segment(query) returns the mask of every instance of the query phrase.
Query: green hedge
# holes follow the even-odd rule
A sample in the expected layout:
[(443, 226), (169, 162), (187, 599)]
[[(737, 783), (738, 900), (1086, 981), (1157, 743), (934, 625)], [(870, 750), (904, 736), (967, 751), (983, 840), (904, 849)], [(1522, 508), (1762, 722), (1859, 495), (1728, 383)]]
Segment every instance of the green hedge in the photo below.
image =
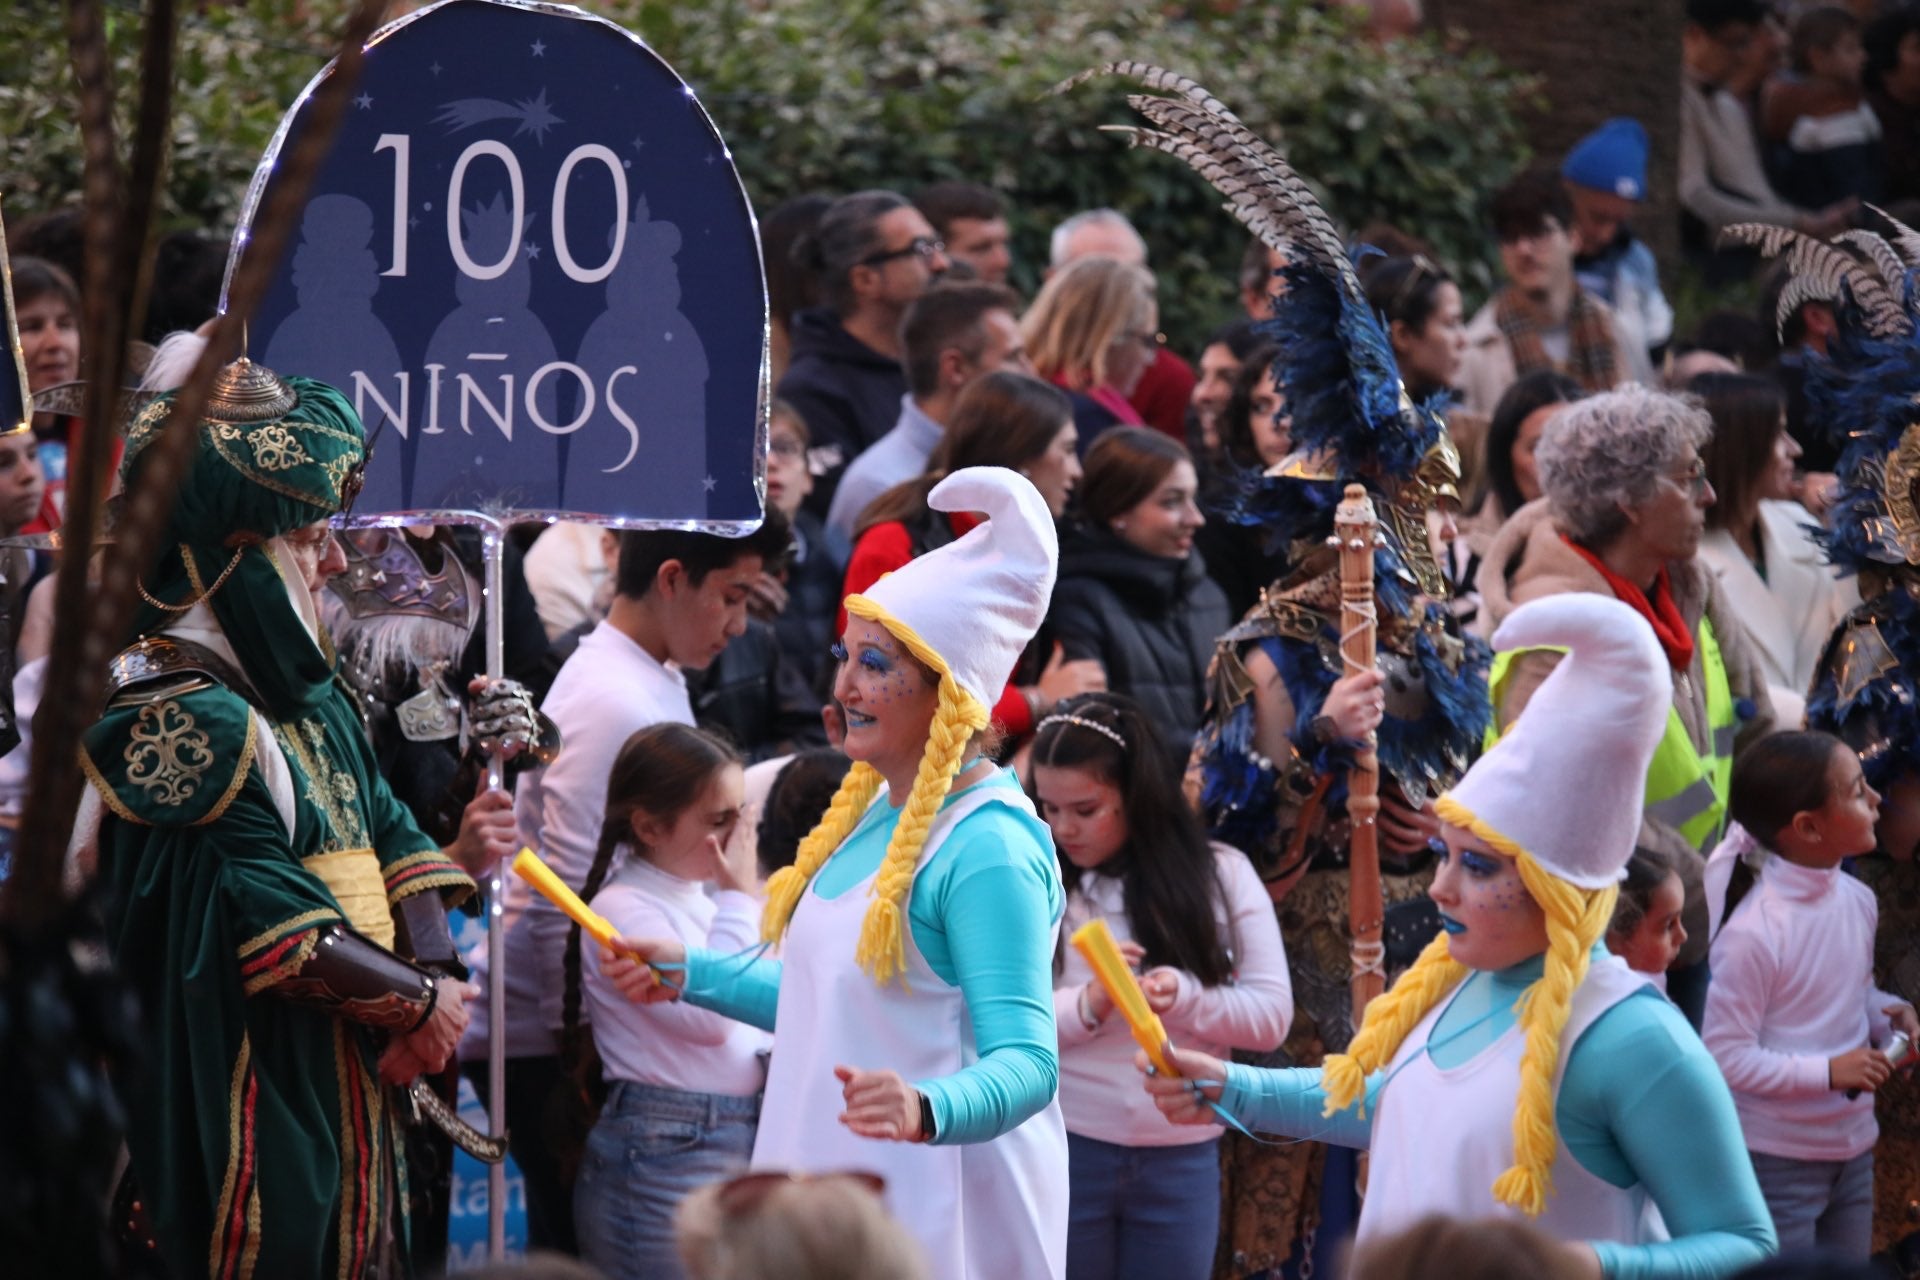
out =
[[(1531, 85), (1485, 56), (1429, 37), (1381, 49), (1361, 38), (1345, 11), (1322, 12), (1307, 0), (1216, 0), (1190, 7), (1112, 0), (612, 0), (587, 6), (639, 32), (695, 87), (727, 138), (758, 209), (805, 192), (917, 186), (947, 177), (989, 182), (1013, 202), (1019, 284), (1033, 288), (1050, 226), (1072, 210), (1108, 203), (1132, 215), (1148, 238), (1162, 282), (1163, 327), (1184, 347), (1233, 310), (1233, 274), (1246, 239), (1208, 187), (1171, 157), (1132, 152), (1099, 125), (1133, 122), (1120, 81), (1095, 82), (1065, 97), (1046, 97), (1047, 87), (1086, 66), (1122, 58), (1154, 62), (1195, 76), (1286, 152), (1349, 226), (1383, 218), (1430, 240), (1477, 294), (1489, 280), (1490, 252), (1480, 219), (1487, 195), (1526, 159), (1515, 114), (1531, 105)], [(228, 229), (251, 171), (281, 112), (317, 67), (341, 0), (250, 0), (242, 10), (208, 6), (189, 17), (181, 40), (183, 84), (167, 200), (171, 223)], [(0, 54), (0, 187), (15, 218), (75, 197), (80, 173), (59, 5), (28, 0)], [(119, 9), (114, 40), (125, 73), (138, 37), (131, 12)]]

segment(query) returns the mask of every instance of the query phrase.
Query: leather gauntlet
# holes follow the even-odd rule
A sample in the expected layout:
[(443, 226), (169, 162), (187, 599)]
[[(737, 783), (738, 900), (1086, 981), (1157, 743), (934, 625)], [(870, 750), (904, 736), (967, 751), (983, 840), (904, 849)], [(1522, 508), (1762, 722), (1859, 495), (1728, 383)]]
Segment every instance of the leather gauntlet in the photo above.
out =
[(275, 985), (271, 990), (284, 998), (322, 1009), (334, 1015), (367, 1025), (407, 1033), (419, 1028), (431, 1014), (438, 994), (434, 975), (404, 960), (340, 924), (331, 924), (322, 929), (314, 952), (295, 974)]

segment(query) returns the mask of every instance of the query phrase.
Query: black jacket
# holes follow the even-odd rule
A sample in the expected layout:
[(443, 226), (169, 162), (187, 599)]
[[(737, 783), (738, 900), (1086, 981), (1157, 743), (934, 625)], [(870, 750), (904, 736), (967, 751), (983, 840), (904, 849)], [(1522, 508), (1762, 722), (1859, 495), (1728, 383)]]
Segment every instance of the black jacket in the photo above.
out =
[(698, 725), (731, 741), (751, 763), (827, 743), (819, 699), (808, 688), (799, 670), (787, 660), (771, 625), (750, 618), (745, 633), (733, 639), (705, 670), (684, 670), (691, 705)]
[(1199, 552), (1179, 561), (1145, 554), (1109, 533), (1078, 528), (1063, 534), (1058, 578), (1045, 630), (1062, 644), (1068, 659), (1095, 658), (1104, 664), (1109, 689), (1133, 697), (1162, 729), (1171, 752), (1184, 762), (1190, 739), (1201, 724), (1206, 701), (1206, 675), (1216, 640), (1232, 622), (1222, 589), (1209, 578)]
[(805, 507), (824, 519), (843, 468), (897, 424), (907, 387), (900, 362), (871, 349), (846, 331), (837, 315), (827, 308), (808, 308), (794, 314), (791, 332), (791, 360), (777, 387), (776, 396), (792, 405), (806, 423), (810, 439), (809, 462), (815, 482)]

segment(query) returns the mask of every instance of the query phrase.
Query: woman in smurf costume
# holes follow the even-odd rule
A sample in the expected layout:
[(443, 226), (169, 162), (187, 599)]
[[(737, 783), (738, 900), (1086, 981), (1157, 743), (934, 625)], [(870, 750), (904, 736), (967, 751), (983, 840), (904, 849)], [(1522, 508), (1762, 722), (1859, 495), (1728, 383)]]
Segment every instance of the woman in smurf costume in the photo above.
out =
[(1560, 645), (1569, 651), (1512, 728), (1439, 803), (1441, 865), (1430, 891), (1445, 928), (1387, 994), (1373, 1001), (1350, 1048), (1317, 1069), (1261, 1070), (1176, 1051), (1177, 1079), (1149, 1075), (1145, 1086), (1174, 1123), (1212, 1123), (1216, 1103), (1252, 1129), (1369, 1148), (1372, 1174), (1358, 1232), (1362, 1240), (1387, 1235), (1433, 1213), (1468, 1219), (1518, 1212), (1558, 1239), (1582, 1274), (1612, 1277), (1718, 1277), (1774, 1252), (1775, 1238), (1725, 1081), (1676, 1008), (1603, 946), (1622, 874), (1635, 846), (1646, 767), (1665, 726), (1671, 679), (1650, 626), (1618, 600), (1570, 593), (1520, 607), (1493, 637), (1496, 649)]

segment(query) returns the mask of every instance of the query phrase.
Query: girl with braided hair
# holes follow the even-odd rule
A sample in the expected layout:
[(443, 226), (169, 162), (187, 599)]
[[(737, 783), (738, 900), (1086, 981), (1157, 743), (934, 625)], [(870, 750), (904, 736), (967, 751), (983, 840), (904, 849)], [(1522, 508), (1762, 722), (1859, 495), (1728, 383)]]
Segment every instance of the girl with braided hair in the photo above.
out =
[(846, 715), (845, 753), (855, 762), (794, 862), (769, 880), (762, 938), (781, 945), (781, 959), (745, 958), (658, 937), (623, 936), (604, 972), (631, 1000), (683, 1000), (778, 1032), (753, 1159), (755, 1168), (813, 1172), (864, 1169), (884, 1176), (889, 1211), (910, 1229), (941, 1280), (978, 1276), (1061, 1277), (1065, 1266), (1068, 1150), (1056, 1095), (1059, 1067), (1050, 979), (1064, 896), (1050, 836), (1013, 776), (988, 758), (990, 707), (1045, 614), (1059, 557), (1051, 513), (1034, 484), (1007, 468), (964, 468), (945, 478), (927, 497), (933, 510), (985, 513), (986, 521), (849, 598), (833, 694)]
[[(623, 999), (604, 971), (604, 955), (583, 956), (578, 925), (569, 931), (564, 954), (563, 1045), (579, 1049), (575, 1074), (589, 1099), (604, 1077), (605, 1099), (586, 1139), (574, 1188), (574, 1219), (581, 1255), (614, 1280), (670, 1280), (683, 1274), (673, 1240), (673, 1212), (686, 1193), (707, 1182), (744, 1172), (751, 1151), (765, 1076), (766, 1033), (707, 1011), (679, 1005), (638, 1007)], [(758, 881), (752, 853), (733, 836), (742, 805), (742, 768), (734, 750), (698, 728), (665, 721), (630, 735), (610, 771), (604, 822), (582, 896), (622, 932), (671, 936), (726, 954), (750, 945), (758, 931)], [(579, 1038), (583, 986), (591, 1020), (591, 1054)]]
[(1572, 592), (1520, 606), (1493, 637), (1497, 650), (1549, 645), (1568, 651), (1509, 732), (1437, 803), (1439, 868), (1430, 891), (1445, 930), (1386, 994), (1372, 1001), (1350, 1046), (1317, 1069), (1256, 1070), (1182, 1050), (1174, 1055), (1179, 1078), (1150, 1077), (1146, 1088), (1175, 1123), (1214, 1123), (1215, 1103), (1253, 1128), (1370, 1149), (1373, 1163), (1358, 1229), (1362, 1241), (1394, 1233), (1433, 1213), (1468, 1219), (1518, 1211), (1562, 1242), (1569, 1262), (1590, 1277), (1723, 1277), (1772, 1252), (1776, 1243), (1725, 1080), (1678, 1010), (1603, 944), (1640, 826), (1645, 770), (1664, 729), (1669, 678), (1655, 632), (1628, 605), (1593, 594)]

